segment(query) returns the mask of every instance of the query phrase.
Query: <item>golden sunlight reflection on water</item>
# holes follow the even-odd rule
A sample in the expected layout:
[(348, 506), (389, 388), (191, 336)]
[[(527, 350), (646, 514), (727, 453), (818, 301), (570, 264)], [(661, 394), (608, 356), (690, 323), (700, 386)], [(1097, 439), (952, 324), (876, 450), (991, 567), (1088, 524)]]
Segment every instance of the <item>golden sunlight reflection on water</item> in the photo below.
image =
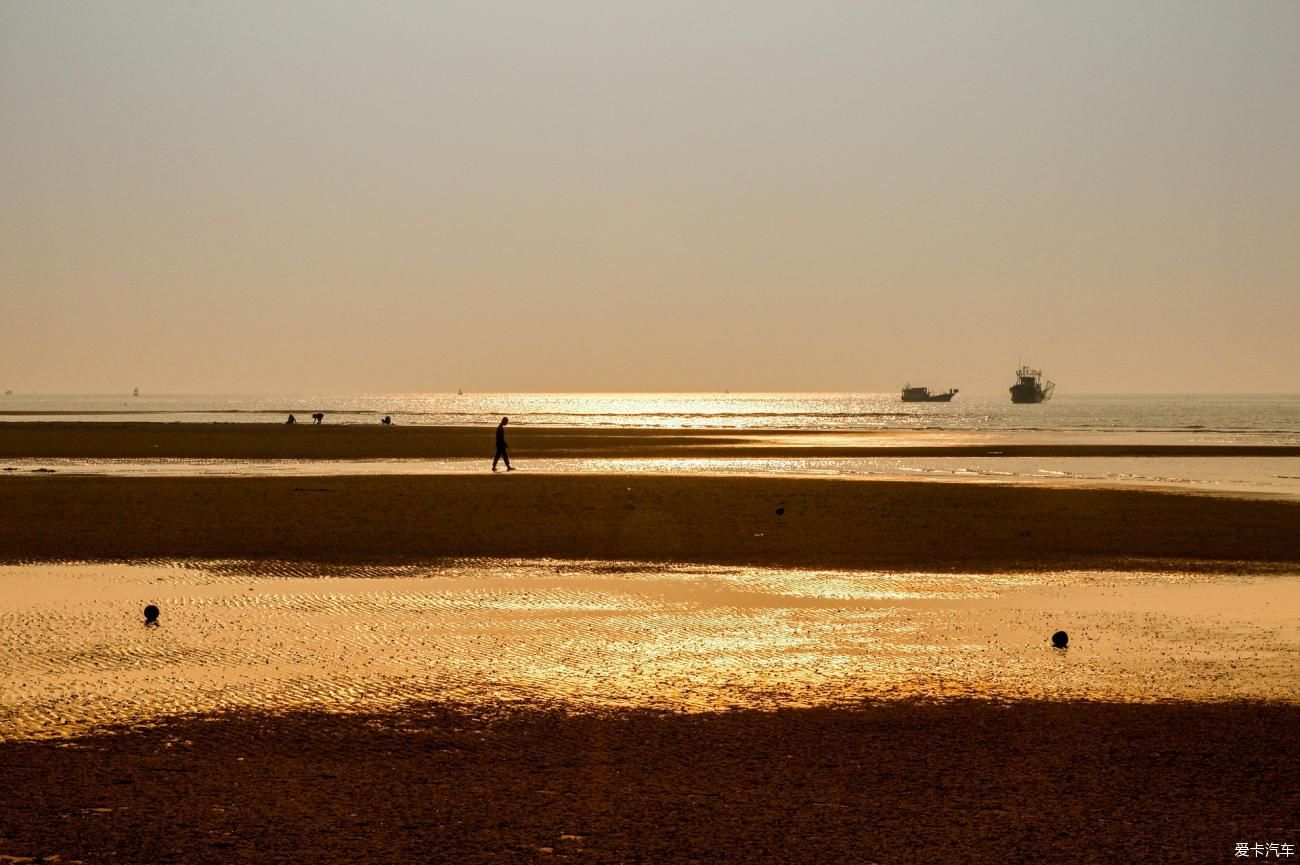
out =
[[(1099, 698), (1120, 700), (1261, 698), (1296, 699), (1300, 627), (1287, 613), (1300, 599), (1300, 576), (1243, 579), (1202, 575), (885, 573), (576, 562), (487, 560), (375, 569), (253, 563), (10, 566), (0, 570), (0, 738), (73, 734), (101, 725), (141, 723), (170, 714), (244, 709), (279, 710), (297, 707), (376, 708), (416, 700), (560, 702), (581, 710), (636, 706), (688, 711), (839, 703), (904, 697)], [(1073, 635), (1068, 652), (1050, 649), (1047, 637), (1060, 626)], [(162, 607), (161, 627), (145, 628), (140, 613), (146, 602)]]
[[(929, 456), (907, 457), (749, 457), (729, 454), (723, 448), (716, 457), (529, 457), (526, 452), (511, 455), (517, 467), (532, 474), (646, 474), (729, 475), (926, 480), (948, 482), (1171, 489), (1226, 495), (1300, 497), (1300, 474), (1296, 457), (1193, 456), (1185, 457), (1015, 457)], [(490, 461), (472, 458), (390, 459), (274, 459), (262, 460), (194, 458), (141, 459), (91, 458), (11, 458), (0, 461), (0, 470), (21, 474), (87, 475), (119, 477), (250, 477), (383, 476), (475, 474), (488, 470)]]

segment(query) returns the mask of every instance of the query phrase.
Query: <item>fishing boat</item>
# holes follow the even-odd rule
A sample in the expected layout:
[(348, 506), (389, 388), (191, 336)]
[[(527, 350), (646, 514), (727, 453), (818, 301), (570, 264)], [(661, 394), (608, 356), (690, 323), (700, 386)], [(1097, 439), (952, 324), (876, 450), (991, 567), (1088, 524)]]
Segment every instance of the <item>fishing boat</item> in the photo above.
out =
[(1055, 386), (1053, 382), (1044, 379), (1041, 370), (1031, 368), (1024, 364), (1016, 371), (1017, 383), (1010, 387), (1011, 401), (1018, 404), (1034, 404), (1041, 403), (1051, 398)]
[(902, 402), (949, 402), (960, 391), (955, 388), (943, 393), (931, 393), (928, 387), (914, 387), (909, 384), (902, 389)]

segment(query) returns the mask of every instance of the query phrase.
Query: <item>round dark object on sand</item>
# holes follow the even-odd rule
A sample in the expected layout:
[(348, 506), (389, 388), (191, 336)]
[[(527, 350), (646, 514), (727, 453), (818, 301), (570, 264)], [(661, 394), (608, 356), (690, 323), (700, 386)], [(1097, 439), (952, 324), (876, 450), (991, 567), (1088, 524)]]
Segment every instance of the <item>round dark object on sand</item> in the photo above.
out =
[(145, 607), (144, 612), (146, 624), (151, 624), (156, 623), (160, 615), (160, 611), (158, 607), (152, 604)]
[(1067, 648), (1069, 639), (1068, 634), (1064, 631), (1057, 631), (1052, 636), (1052, 643), (1055, 648), (1062, 649)]
[(785, 512), (785, 507), (778, 507), (775, 512), (777, 516), (783, 516)]

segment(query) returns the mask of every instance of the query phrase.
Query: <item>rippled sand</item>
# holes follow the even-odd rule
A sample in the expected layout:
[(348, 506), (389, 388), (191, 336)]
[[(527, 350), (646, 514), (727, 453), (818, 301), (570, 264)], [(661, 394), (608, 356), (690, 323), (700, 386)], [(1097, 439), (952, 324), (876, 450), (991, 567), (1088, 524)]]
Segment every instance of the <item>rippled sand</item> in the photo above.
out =
[[(294, 566), (257, 563), (11, 566), (0, 568), (0, 739), (70, 735), (101, 726), (143, 723), (173, 715), (250, 708), (273, 711), (301, 707), (374, 710), (419, 700), (565, 705), (588, 710), (641, 707), (694, 711), (736, 707), (815, 706), (904, 697), (1081, 698), (1129, 701), (1252, 698), (1295, 701), (1300, 693), (1300, 624), (1292, 614), (1300, 600), (1300, 576), (1241, 577), (1144, 573), (936, 574), (649, 565), (635, 563), (486, 560), (388, 568)], [(140, 610), (149, 602), (162, 608), (160, 627), (145, 627)], [(1068, 651), (1052, 650), (1047, 639), (1059, 627), (1072, 634)]]

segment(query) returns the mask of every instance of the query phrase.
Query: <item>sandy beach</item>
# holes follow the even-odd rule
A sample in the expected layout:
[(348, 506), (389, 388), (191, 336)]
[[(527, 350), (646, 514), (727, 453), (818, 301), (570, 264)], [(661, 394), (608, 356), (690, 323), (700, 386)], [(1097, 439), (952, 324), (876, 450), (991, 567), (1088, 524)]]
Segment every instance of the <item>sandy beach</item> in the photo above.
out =
[(480, 475), (301, 478), (117, 478), (26, 475), (4, 478), (0, 486), (0, 561), (225, 558), (397, 563), (448, 557), (489, 556), (734, 563), (820, 567), (989, 570), (1082, 567), (1254, 567), (1300, 563), (1300, 501), (1247, 500), (1124, 490), (1023, 488), (932, 483), (743, 477), (489, 474)]
[[(1228, 862), (1237, 842), (1294, 842), (1300, 794), (1284, 768), (1300, 761), (1297, 604), (1300, 600), (1300, 501), (1136, 490), (761, 476), (489, 473), (414, 476), (116, 477), (21, 472), (0, 476), (0, 622), (0, 784), (25, 794), (0, 815), (0, 856), (64, 862), (319, 861), (864, 861)], [(6, 457), (326, 459), (482, 455), (483, 431), (69, 424), (0, 424)], [(511, 439), (516, 449), (597, 456), (731, 451), (756, 441), (787, 453), (821, 437), (530, 430)], [(1047, 639), (1059, 627), (1071, 632), (1070, 649), (1052, 650)], [(162, 626), (143, 627), (143, 604), (161, 606)]]

